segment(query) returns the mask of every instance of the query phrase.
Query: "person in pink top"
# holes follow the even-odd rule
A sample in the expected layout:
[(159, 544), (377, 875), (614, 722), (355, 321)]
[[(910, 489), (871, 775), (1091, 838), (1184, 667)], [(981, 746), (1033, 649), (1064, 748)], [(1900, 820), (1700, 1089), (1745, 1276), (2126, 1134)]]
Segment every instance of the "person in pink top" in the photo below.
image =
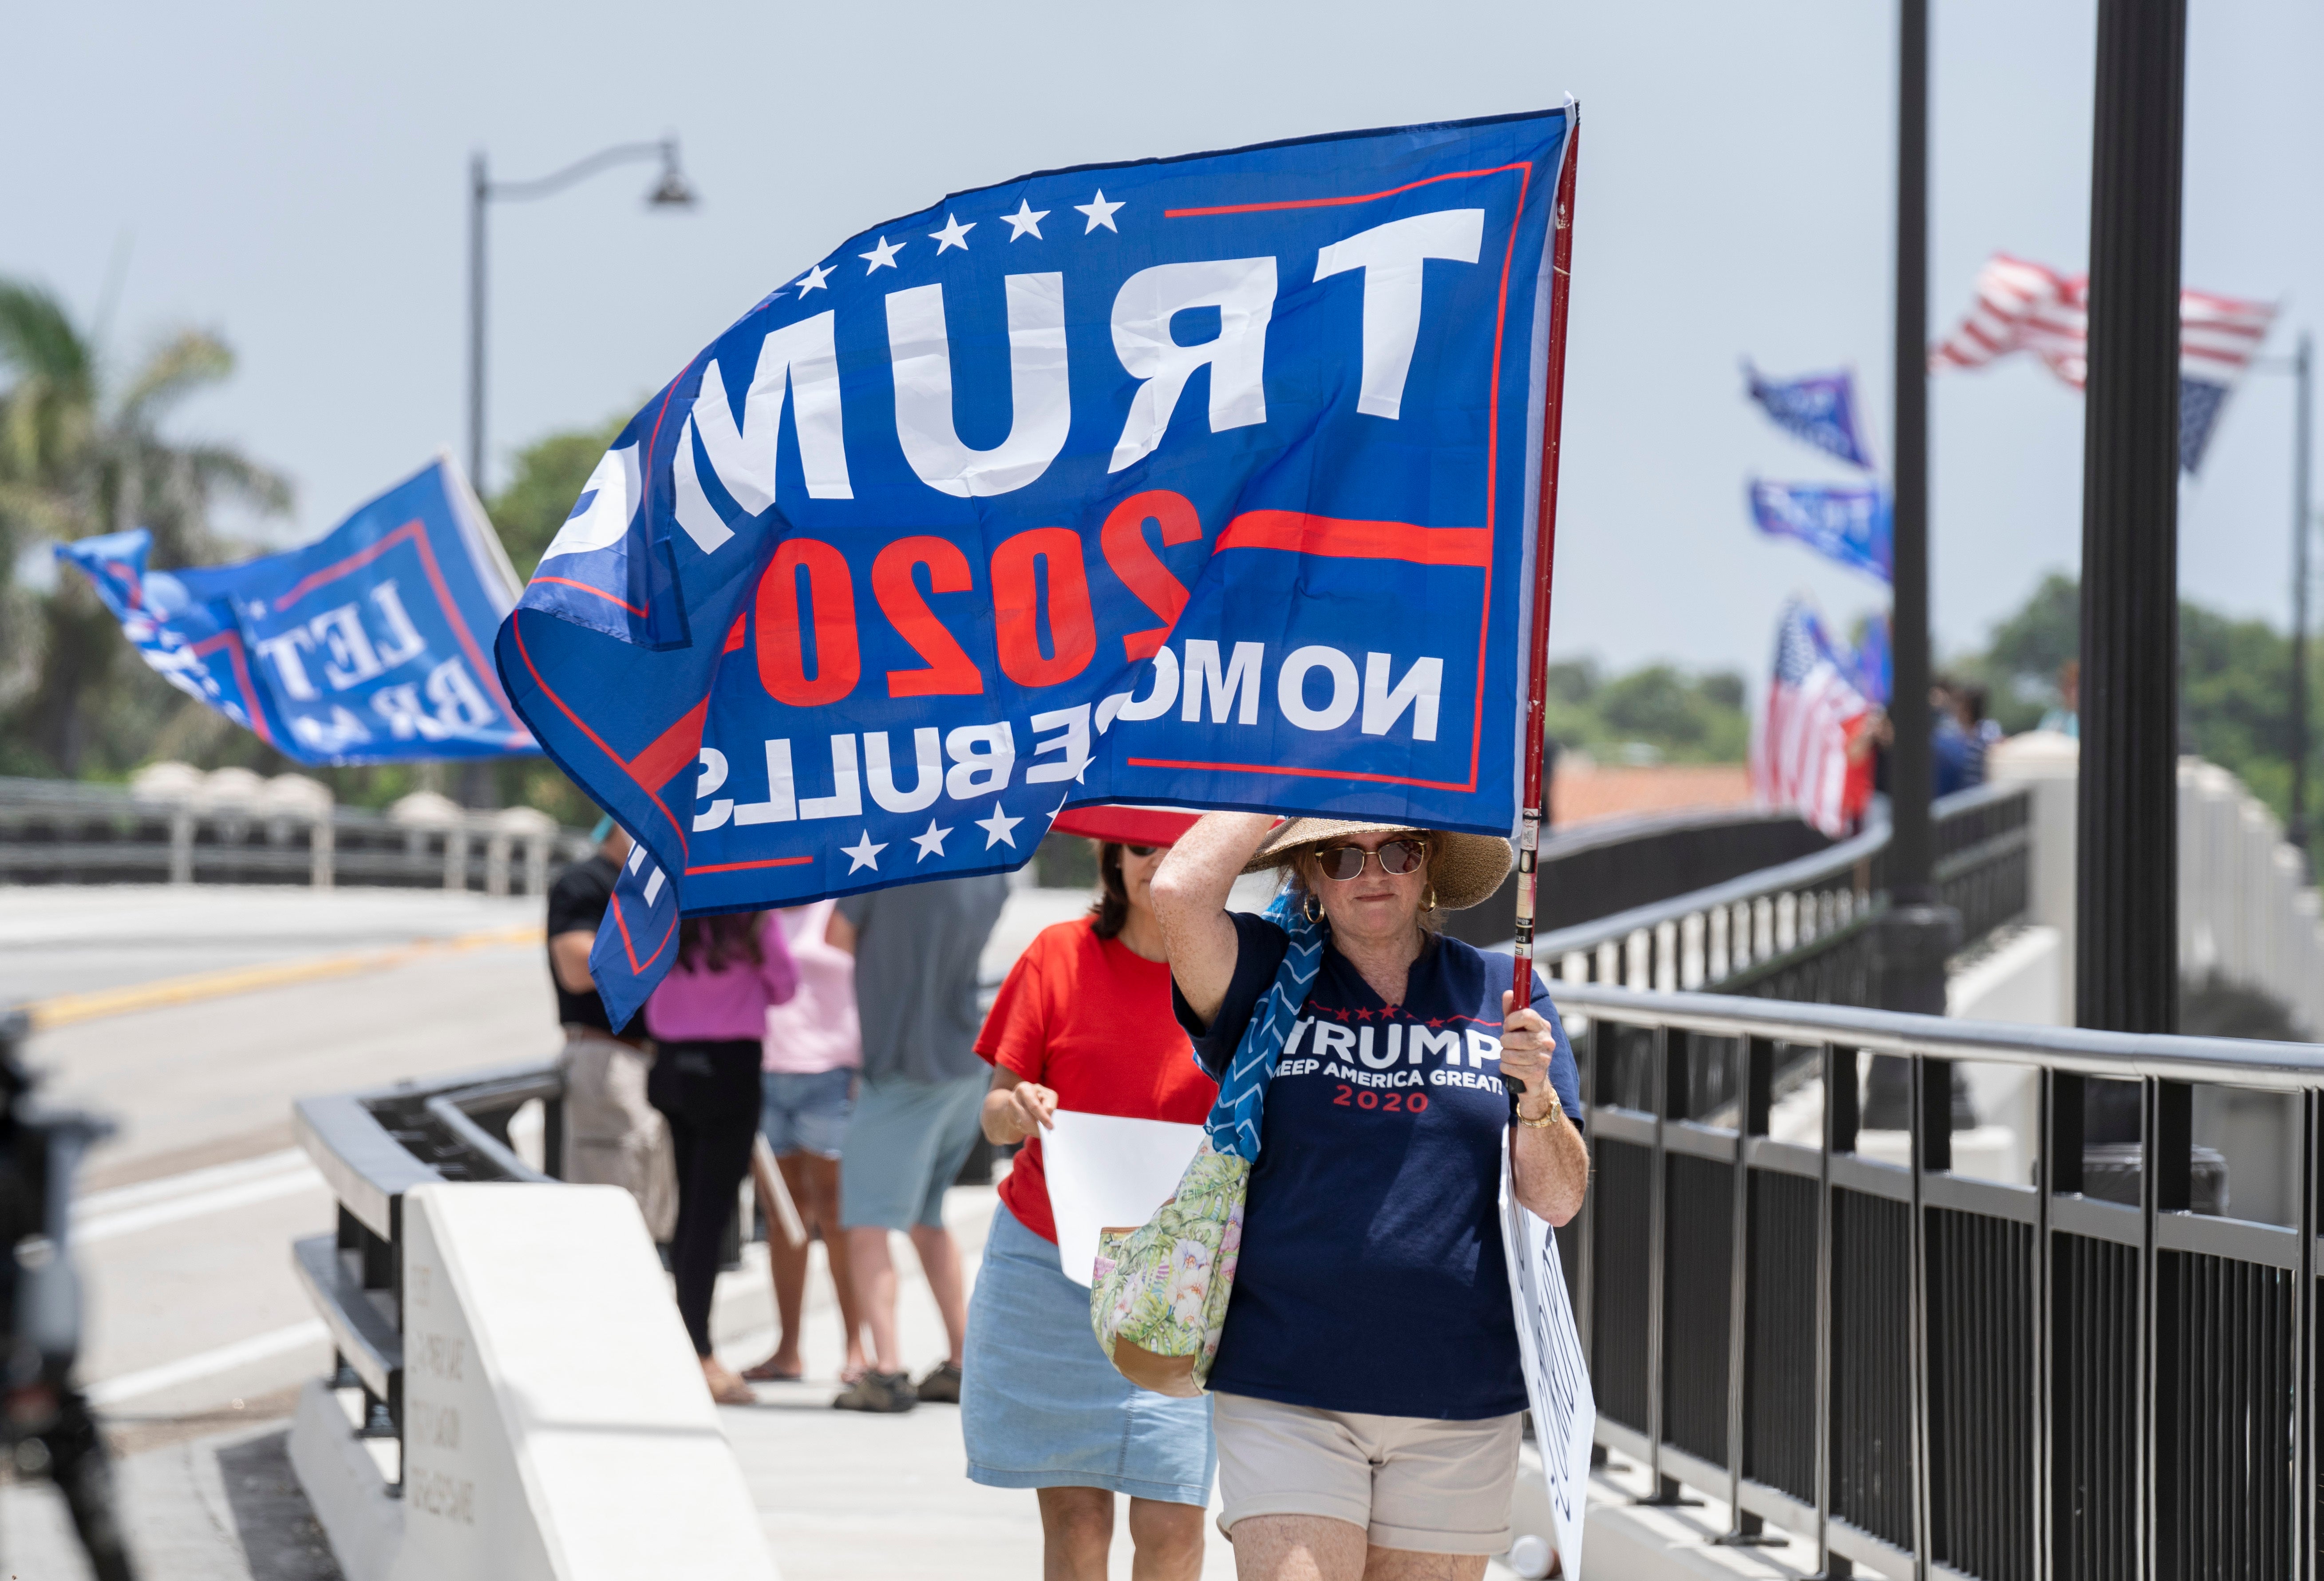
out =
[(669, 1125), (678, 1174), (678, 1208), (670, 1253), (677, 1302), (714, 1399), (731, 1405), (755, 1401), (751, 1387), (715, 1357), (708, 1322), (724, 1234), (750, 1163), (760, 1109), (760, 1070), (769, 1008), (789, 1001), (798, 990), (798, 973), (779, 925), (770, 912), (683, 919), (675, 965), (644, 1006), (643, 1020), (657, 1046), (646, 1096)]
[[(852, 955), (830, 944), (825, 936), (837, 902), (827, 900), (778, 911), (801, 982), (798, 995), (767, 1012), (760, 1126), (806, 1230), (823, 1240), (846, 1340), (842, 1382), (853, 1382), (865, 1370), (863, 1330), (839, 1214), (839, 1156), (853, 1105), (862, 1051)], [(770, 1269), (780, 1328), (776, 1351), (742, 1374), (749, 1382), (796, 1382), (805, 1374), (799, 1348), (809, 1248), (779, 1234), (770, 1235)]]

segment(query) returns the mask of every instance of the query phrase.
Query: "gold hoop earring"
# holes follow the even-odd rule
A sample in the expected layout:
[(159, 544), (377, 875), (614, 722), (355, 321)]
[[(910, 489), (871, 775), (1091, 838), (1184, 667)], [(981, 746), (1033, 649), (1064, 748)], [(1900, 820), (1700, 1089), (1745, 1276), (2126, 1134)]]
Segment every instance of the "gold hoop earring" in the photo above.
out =
[(1428, 887), (1424, 902), (1424, 909), (1432, 911), (1437, 909), (1438, 903), (1437, 894), (1432, 883)]
[(1322, 919), (1322, 914), (1314, 895), (1311, 892), (1304, 901), (1302, 906), (1302, 914), (1310, 924), (1319, 923)]

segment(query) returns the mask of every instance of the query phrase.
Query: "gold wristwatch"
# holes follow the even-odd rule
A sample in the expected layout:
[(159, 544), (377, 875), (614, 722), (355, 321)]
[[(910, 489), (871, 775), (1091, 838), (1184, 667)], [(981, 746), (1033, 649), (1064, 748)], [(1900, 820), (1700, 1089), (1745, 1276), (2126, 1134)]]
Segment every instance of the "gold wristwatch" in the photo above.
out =
[(1529, 1129), (1544, 1129), (1563, 1117), (1562, 1104), (1554, 1087), (1550, 1087), (1551, 1108), (1538, 1119), (1529, 1119), (1524, 1116), (1520, 1106), (1515, 1116), (1518, 1123)]

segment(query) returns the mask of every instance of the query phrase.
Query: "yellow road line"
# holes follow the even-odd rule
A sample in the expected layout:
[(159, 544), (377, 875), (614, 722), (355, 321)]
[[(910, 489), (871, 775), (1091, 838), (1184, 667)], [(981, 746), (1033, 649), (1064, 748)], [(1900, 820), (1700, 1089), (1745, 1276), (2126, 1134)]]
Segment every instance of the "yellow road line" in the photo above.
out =
[(351, 952), (301, 960), (216, 970), (110, 989), (60, 995), (32, 1003), (28, 1008), (34, 1030), (45, 1031), (78, 1022), (391, 967), (420, 958), (487, 948), (541, 943), (545, 931), (540, 926), (521, 925), (436, 939), (426, 939), (390, 948)]

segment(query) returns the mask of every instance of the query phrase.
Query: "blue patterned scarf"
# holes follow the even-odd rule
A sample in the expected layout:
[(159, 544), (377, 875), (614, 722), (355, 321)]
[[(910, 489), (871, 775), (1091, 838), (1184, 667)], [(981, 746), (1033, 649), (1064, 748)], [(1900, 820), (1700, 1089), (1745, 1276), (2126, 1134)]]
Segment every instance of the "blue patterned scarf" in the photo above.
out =
[(1241, 1040), (1220, 1082), (1220, 1092), (1205, 1127), (1214, 1153), (1234, 1153), (1255, 1164), (1258, 1159), (1264, 1096), (1286, 1042), (1317, 975), (1327, 930), (1321, 921), (1311, 921), (1300, 911), (1293, 891), (1287, 889), (1269, 905), (1264, 916), (1288, 934), (1286, 954), (1268, 993), (1254, 1008)]

